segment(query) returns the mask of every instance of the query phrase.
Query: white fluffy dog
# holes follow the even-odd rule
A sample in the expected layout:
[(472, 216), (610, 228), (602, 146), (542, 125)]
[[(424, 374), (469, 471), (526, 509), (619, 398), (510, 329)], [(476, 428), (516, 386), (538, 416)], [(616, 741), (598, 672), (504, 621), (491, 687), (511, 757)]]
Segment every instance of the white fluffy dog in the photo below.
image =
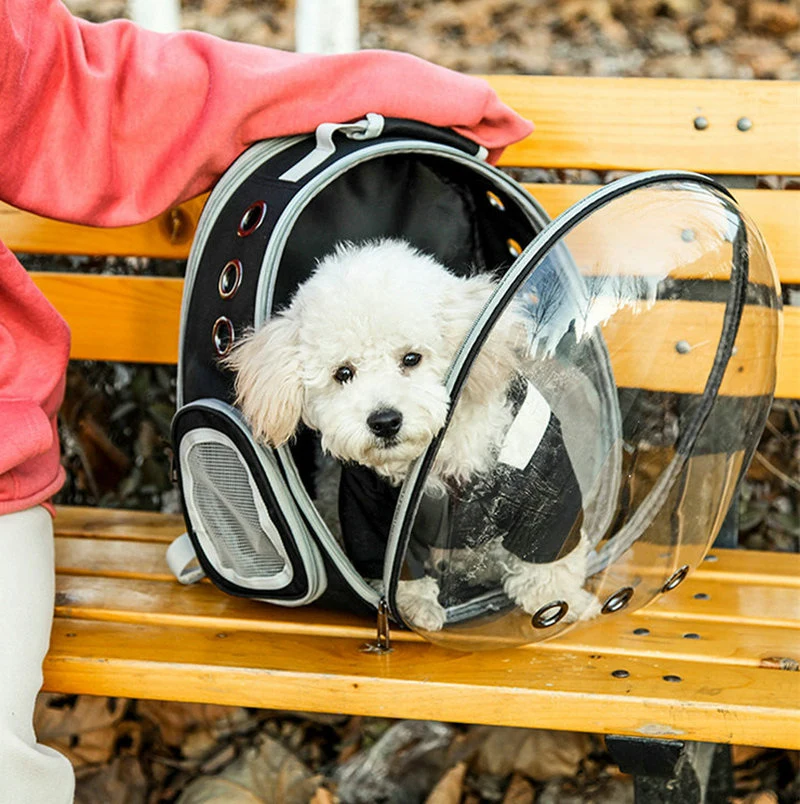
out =
[[(396, 487), (403, 481), (413, 461), (423, 453), (446, 421), (451, 403), (443, 382), (455, 353), (496, 286), (486, 274), (465, 278), (454, 275), (430, 257), (397, 240), (379, 240), (360, 245), (343, 244), (319, 262), (314, 274), (299, 287), (289, 306), (239, 343), (226, 362), (236, 373), (237, 402), (258, 440), (277, 447), (293, 437), (301, 421), (320, 434), (322, 449), (340, 461), (368, 467)], [(519, 317), (504, 313), (476, 359), (434, 463), (426, 492), (442, 495), (491, 470), (513, 415), (507, 387), (519, 371), (528, 337)], [(549, 564), (531, 564), (505, 551), (496, 561), (506, 593), (529, 613), (571, 593), (571, 620), (584, 615), (592, 605), (583, 589), (586, 552), (583, 538), (580, 548)], [(405, 617), (423, 629), (440, 630), (446, 618), (435, 577), (400, 582), (398, 604)], [(488, 550), (495, 558), (503, 546), (494, 543)]]

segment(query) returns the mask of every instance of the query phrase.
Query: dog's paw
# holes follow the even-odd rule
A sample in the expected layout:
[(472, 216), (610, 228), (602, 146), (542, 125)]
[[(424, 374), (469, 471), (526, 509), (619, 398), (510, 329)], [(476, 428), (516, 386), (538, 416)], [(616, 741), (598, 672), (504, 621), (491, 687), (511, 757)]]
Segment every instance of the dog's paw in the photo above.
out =
[(504, 593), (528, 614), (533, 615), (549, 604), (559, 600), (565, 601), (568, 605), (568, 612), (564, 615), (563, 622), (570, 623), (595, 617), (600, 612), (600, 604), (596, 597), (590, 592), (580, 587), (568, 589), (561, 588), (557, 590), (551, 588), (546, 584), (542, 588), (531, 575), (525, 576), (516, 575), (507, 577), (504, 582)]
[(559, 600), (565, 601), (569, 605), (563, 621), (567, 623), (591, 619), (600, 613), (600, 603), (596, 597), (583, 586), (584, 576), (558, 561), (551, 564), (535, 564), (519, 561), (512, 572), (506, 575), (503, 580), (504, 593), (527, 613), (532, 615), (549, 604)]
[(567, 623), (589, 620), (599, 615), (601, 608), (601, 603), (595, 595), (583, 588), (579, 588), (571, 590), (566, 599), (569, 609), (563, 620)]
[(431, 631), (440, 631), (446, 622), (446, 610), (438, 601), (439, 589), (437, 581), (429, 575), (425, 577), (410, 581), (399, 581), (396, 597), (398, 607), (404, 619), (409, 623), (422, 630)]

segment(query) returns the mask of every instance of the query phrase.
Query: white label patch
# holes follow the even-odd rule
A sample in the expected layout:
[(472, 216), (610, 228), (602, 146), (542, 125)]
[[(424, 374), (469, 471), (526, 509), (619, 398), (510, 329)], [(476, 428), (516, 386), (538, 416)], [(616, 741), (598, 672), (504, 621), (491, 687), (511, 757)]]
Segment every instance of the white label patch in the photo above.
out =
[(499, 462), (512, 466), (518, 469), (524, 469), (528, 464), (538, 448), (551, 416), (551, 410), (543, 395), (528, 381), (526, 397), (512, 424), (506, 434), (503, 445), (498, 458)]

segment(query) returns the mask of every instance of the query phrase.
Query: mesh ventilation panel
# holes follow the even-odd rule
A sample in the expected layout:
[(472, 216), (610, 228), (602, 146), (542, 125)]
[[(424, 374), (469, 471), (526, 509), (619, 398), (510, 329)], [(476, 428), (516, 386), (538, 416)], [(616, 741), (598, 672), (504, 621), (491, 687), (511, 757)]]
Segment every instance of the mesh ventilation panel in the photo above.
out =
[(203, 440), (190, 445), (185, 457), (184, 472), (189, 474), (190, 486), (187, 501), (197, 512), (198, 537), (208, 557), (221, 573), (230, 580), (250, 588), (284, 586), (291, 578), (291, 565), (287, 560), (279, 535), (263, 507), (256, 502), (249, 470), (238, 452), (232, 444)]

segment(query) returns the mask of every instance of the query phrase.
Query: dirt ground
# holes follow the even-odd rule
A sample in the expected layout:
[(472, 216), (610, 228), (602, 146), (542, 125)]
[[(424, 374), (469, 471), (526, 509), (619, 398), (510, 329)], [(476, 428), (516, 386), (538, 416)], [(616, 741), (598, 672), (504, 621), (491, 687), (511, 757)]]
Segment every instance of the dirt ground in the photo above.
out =
[[(800, 3), (793, 0), (548, 0), (360, 0), (361, 47), (403, 50), (460, 71), (546, 74), (783, 79), (800, 78)], [(236, 40), (286, 49), (294, 47), (294, 3), (287, 0), (183, 0), (182, 25)], [(77, 12), (98, 20), (124, 14), (123, 0), (68, 0), (67, 4)]]

